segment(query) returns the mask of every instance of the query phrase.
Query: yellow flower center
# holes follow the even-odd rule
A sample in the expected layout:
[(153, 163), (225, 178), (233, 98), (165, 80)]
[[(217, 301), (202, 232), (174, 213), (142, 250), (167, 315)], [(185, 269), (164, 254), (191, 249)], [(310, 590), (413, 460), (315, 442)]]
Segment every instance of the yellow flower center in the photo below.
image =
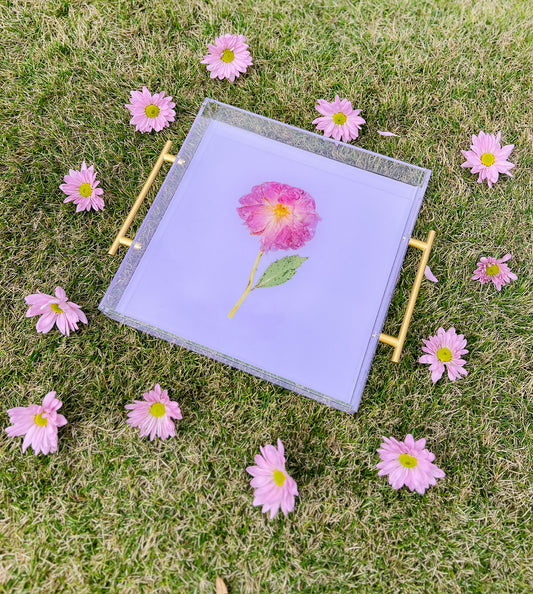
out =
[(274, 210), (274, 214), (277, 218), (278, 220), (287, 216), (291, 213), (290, 212), (289, 208), (285, 205), (281, 203), (280, 203), (276, 205), (276, 207), (272, 210)]
[(64, 313), (63, 312), (63, 311), (57, 304), (53, 303), (51, 305), (52, 312), (53, 311), (58, 314)]
[(407, 454), (402, 454), (399, 456), (399, 460), (402, 465), (407, 468), (412, 468), (417, 466), (417, 459), (414, 457)]
[(232, 62), (234, 59), (234, 53), (232, 50), (228, 49), (224, 49), (221, 58), (223, 62), (228, 63)]
[(165, 407), (162, 403), (158, 402), (155, 402), (150, 408), (150, 412), (153, 416), (158, 417), (162, 417), (165, 413)]
[(344, 113), (340, 112), (337, 113), (333, 115), (333, 119), (334, 123), (338, 125), (342, 125), (347, 121), (347, 117)]
[(46, 426), (48, 422), (47, 418), (44, 418), (40, 415), (42, 414), (38, 414), (34, 416), (34, 420), (37, 425), (40, 426)]
[(146, 106), (145, 111), (146, 115), (150, 118), (154, 118), (158, 116), (160, 112), (160, 108), (153, 104), (149, 104), (151, 105)]
[(499, 272), (499, 267), (497, 264), (493, 264), (486, 267), (486, 274), (490, 276), (493, 276), (498, 274)]
[(482, 164), (488, 167), (489, 166), (493, 165), (495, 161), (495, 158), (493, 154), (489, 152), (485, 153), (481, 156), (481, 160)]
[(452, 357), (452, 355), (451, 351), (447, 348), (445, 347), (441, 347), (437, 352), (437, 356), (439, 360), (443, 362), (447, 362), (451, 361)]
[(280, 471), (276, 469), (273, 475), (274, 481), (277, 485), (281, 487), (284, 483), (286, 479), (285, 475)]
[(92, 192), (92, 189), (90, 184), (88, 183), (84, 183), (80, 185), (79, 190), (79, 194), (83, 197), (87, 197), (91, 196)]

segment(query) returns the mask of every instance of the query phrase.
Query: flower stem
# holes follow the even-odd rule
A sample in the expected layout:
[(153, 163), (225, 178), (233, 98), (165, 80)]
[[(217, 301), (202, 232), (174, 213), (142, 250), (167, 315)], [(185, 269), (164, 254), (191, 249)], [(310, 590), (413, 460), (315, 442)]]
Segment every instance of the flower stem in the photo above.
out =
[(263, 255), (263, 251), (260, 251), (257, 257), (253, 266), (247, 286), (245, 290), (237, 302), (228, 315), (230, 319), (232, 318), (246, 297), (252, 289), (252, 286), (255, 273), (256, 270), (261, 257)]

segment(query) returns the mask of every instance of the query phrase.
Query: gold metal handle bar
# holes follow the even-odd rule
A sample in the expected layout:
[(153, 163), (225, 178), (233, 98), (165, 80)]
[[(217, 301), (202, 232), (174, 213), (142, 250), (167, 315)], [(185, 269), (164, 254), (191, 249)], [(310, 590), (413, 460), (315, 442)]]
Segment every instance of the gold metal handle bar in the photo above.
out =
[(155, 179), (163, 163), (168, 162), (172, 163), (176, 160), (176, 156), (168, 153), (172, 145), (172, 141), (167, 141), (143, 187), (125, 220), (108, 253), (111, 255), (115, 255), (120, 245), (129, 247), (132, 243), (132, 239), (125, 236), (131, 224)]
[(391, 360), (397, 364), (399, 361), (417, 299), (420, 288), (433, 244), (435, 236), (435, 231), (430, 230), (425, 242), (411, 238), (409, 242), (409, 246), (422, 250), (422, 255), (407, 305), (406, 311), (397, 338), (383, 333), (380, 336), (379, 341), (395, 348)]

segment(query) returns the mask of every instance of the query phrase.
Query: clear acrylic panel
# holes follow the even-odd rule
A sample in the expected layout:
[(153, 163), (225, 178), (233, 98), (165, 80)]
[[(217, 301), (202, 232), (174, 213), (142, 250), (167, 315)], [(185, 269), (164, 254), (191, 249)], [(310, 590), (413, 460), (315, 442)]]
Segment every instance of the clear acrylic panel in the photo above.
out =
[[(370, 366), (430, 174), (426, 170), (226, 105), (206, 98), (181, 149), (101, 303), (100, 310), (113, 319), (342, 410), (353, 413), (358, 408)], [(245, 288), (260, 248), (260, 238), (251, 234), (238, 213), (239, 199), (264, 182), (278, 182), (302, 189), (313, 197), (320, 217), (314, 237), (297, 250), (266, 251), (260, 259), (253, 283), (257, 282), (271, 263), (294, 254), (306, 259), (286, 283), (252, 290), (233, 317), (227, 316)]]

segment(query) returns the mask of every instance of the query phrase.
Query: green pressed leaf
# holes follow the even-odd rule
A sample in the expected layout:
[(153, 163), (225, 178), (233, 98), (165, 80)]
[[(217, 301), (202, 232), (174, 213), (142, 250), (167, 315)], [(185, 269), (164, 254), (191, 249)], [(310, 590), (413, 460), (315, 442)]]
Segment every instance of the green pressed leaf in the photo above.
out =
[(266, 269), (261, 278), (254, 288), (264, 288), (276, 286), (285, 283), (293, 277), (296, 271), (307, 258), (296, 255), (292, 256), (288, 256), (274, 262)]

